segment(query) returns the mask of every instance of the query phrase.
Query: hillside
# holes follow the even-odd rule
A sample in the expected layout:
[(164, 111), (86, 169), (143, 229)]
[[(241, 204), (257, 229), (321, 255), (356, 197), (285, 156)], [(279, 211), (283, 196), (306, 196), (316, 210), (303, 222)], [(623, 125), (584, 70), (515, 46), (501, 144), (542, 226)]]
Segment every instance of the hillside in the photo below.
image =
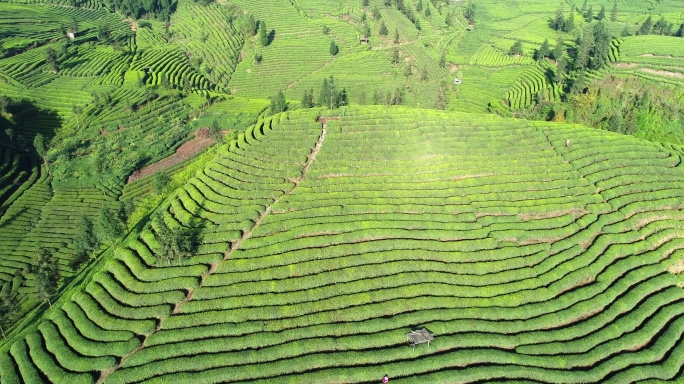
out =
[[(682, 149), (576, 126), (392, 107), (352, 108), (342, 118), (316, 122), (317, 113), (305, 111), (282, 114), (258, 123), (233, 143), (220, 148), (215, 159), (159, 208), (167, 225), (201, 226), (200, 244), (192, 258), (180, 265), (156, 262), (158, 218), (133, 232), (83, 287), (69, 290), (38, 325), (30, 327), (0, 354), (2, 383), (41, 380), (56, 382), (206, 382), (374, 382), (387, 372), (394, 382), (475, 382), (499, 380), (557, 382), (629, 382), (680, 377), (682, 362), (682, 251)], [(426, 327), (437, 336), (430, 347), (407, 348), (404, 334), (415, 327)]]
[[(561, 0), (261, 0), (0, 0), (0, 383), (31, 382), (377, 382), (386, 373), (396, 382), (592, 382), (681, 381), (681, 296), (682, 158), (684, 151), (684, 9), (681, 0)], [(405, 332), (425, 326), (437, 336), (430, 347), (407, 348)]]

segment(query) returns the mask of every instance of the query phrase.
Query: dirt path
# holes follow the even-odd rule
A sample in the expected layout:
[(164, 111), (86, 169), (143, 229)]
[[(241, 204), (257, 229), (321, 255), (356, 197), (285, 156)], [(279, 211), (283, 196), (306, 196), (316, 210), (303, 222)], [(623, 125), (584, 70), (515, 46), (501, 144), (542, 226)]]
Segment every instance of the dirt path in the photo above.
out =
[(159, 161), (149, 165), (135, 172), (129, 176), (127, 183), (130, 183), (139, 179), (153, 174), (158, 171), (162, 170), (177, 164), (191, 157), (207, 147), (215, 143), (215, 140), (209, 137), (208, 130), (207, 128), (200, 128), (194, 133), (194, 137), (177, 148), (176, 152), (172, 155)]

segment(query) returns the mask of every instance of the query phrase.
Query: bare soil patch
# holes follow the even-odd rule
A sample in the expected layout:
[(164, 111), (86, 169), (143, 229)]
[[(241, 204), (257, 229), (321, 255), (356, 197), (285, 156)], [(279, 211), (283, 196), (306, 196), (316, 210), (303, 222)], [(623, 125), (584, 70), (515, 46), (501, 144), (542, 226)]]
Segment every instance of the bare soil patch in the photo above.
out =
[(158, 171), (162, 170), (177, 164), (191, 157), (207, 147), (215, 143), (215, 140), (209, 137), (209, 133), (208, 128), (201, 128), (194, 132), (194, 137), (177, 148), (176, 152), (172, 155), (159, 161), (149, 165), (137, 171), (130, 175), (127, 182), (130, 183), (139, 179), (153, 174)]
[(645, 72), (658, 75), (672, 77), (682, 79), (684, 79), (684, 73), (674, 72), (661, 70), (657, 70), (649, 68), (641, 68), (640, 70), (644, 72)]
[(616, 68), (633, 68), (637, 66), (637, 64), (635, 63), (615, 63), (612, 65)]

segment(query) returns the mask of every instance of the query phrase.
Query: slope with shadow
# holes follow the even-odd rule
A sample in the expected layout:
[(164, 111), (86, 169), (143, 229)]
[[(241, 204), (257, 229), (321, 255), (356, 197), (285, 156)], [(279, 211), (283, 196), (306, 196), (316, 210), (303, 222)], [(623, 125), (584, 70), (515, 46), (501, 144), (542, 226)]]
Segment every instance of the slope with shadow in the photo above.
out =
[[(156, 259), (155, 221), (130, 237), (93, 279), (54, 308), (39, 325), (0, 349), (1, 383), (26, 381), (130, 383), (134, 382), (233, 383), (374, 382), (387, 373), (398, 383), (515, 381), (564, 383), (662, 381), (679, 380), (684, 359), (684, 293), (680, 287), (684, 244), (684, 205), (680, 151), (625, 136), (574, 126), (402, 108), (351, 108), (346, 117), (317, 124), (315, 111), (294, 112), (258, 122), (160, 208), (169, 226), (187, 226), (200, 219), (205, 223), (197, 254), (183, 264), (161, 265)], [(407, 347), (405, 333), (417, 327), (429, 329), (436, 337), (431, 346)]]

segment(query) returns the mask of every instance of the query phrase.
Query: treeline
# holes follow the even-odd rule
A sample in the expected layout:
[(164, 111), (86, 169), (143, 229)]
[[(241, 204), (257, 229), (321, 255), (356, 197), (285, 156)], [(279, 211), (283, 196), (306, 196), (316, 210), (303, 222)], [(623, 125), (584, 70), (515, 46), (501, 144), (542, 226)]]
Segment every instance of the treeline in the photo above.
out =
[(175, 0), (113, 0), (112, 4), (116, 10), (120, 12), (126, 16), (138, 19), (144, 16), (161, 20), (168, 21), (171, 15), (175, 10), (177, 4)]

